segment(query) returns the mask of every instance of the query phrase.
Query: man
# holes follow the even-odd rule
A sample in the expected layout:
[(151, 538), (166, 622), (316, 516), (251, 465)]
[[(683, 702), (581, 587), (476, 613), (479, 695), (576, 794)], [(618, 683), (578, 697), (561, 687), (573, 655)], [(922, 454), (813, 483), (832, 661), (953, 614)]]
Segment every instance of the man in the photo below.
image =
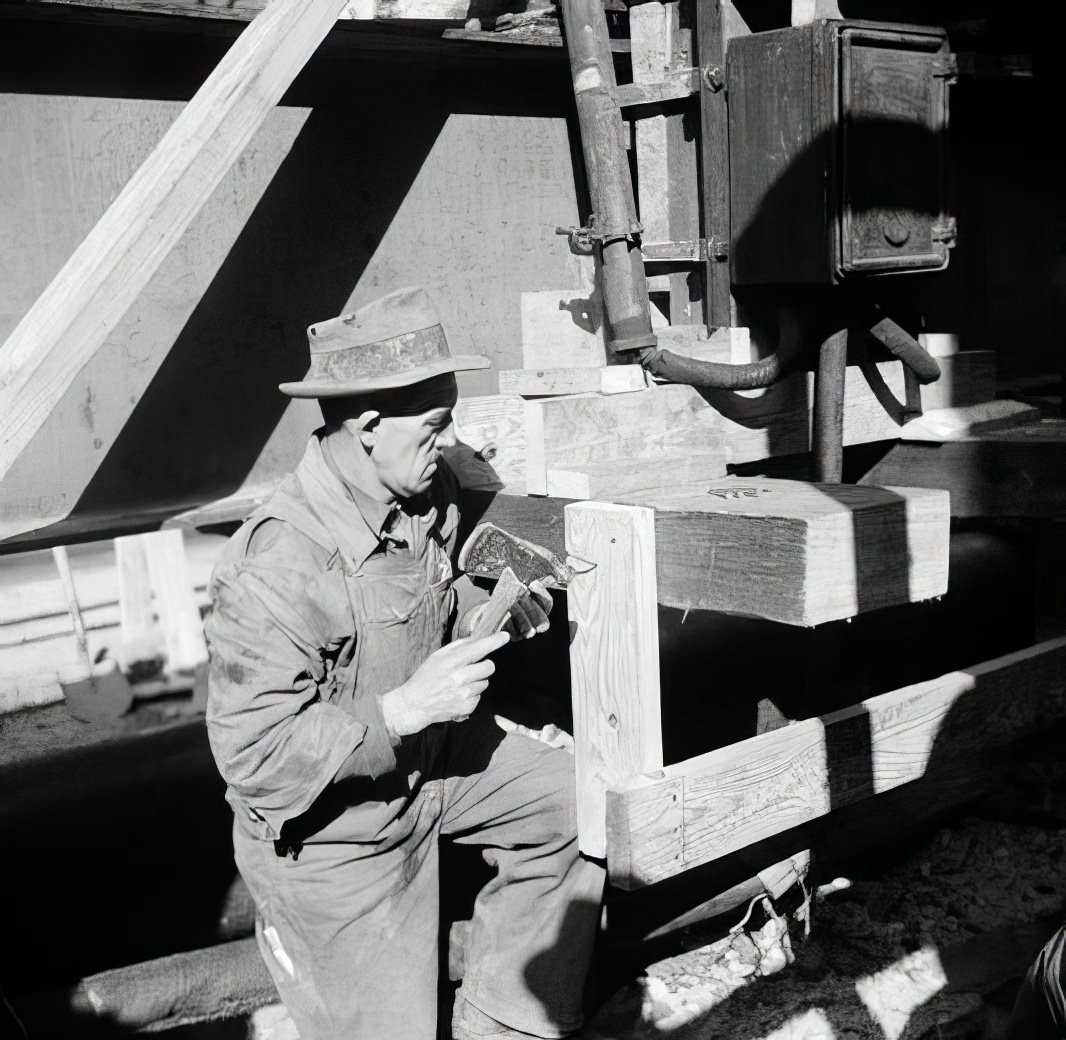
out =
[[(303, 1040), (435, 1040), (438, 958), (438, 838), (482, 846), (496, 873), (476, 901), (452, 1027), (457, 1039), (567, 1036), (579, 1029), (581, 996), (599, 912), (603, 873), (577, 853), (571, 756), (473, 714), (495, 668), (488, 656), (511, 638), (546, 629), (550, 597), (535, 588), (513, 612), (508, 631), (481, 638), (462, 637), (479, 609), (459, 610), (452, 577), (458, 515), (456, 482), (441, 455), (454, 441), (450, 416), (457, 397), (454, 372), (488, 366), (484, 357), (452, 356), (434, 308), (423, 290), (407, 289), (309, 329), (312, 365), (305, 379), (280, 388), (291, 396), (320, 398), (325, 424), (312, 438), (297, 470), (230, 541), (212, 579), (213, 609), (205, 625), (210, 651), (208, 726), (212, 749), (234, 811), (235, 860), (257, 904), (260, 951)], [(460, 637), (442, 646), (457, 615)]]

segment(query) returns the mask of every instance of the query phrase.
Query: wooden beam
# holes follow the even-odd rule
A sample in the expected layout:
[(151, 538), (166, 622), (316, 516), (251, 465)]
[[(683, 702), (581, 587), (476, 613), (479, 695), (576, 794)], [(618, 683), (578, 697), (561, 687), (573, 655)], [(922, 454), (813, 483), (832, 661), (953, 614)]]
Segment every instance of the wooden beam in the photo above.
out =
[(654, 515), (651, 509), (593, 503), (576, 503), (565, 507), (567, 552), (596, 564), (595, 568), (574, 578), (567, 595), (568, 616), (572, 629), (570, 656), (578, 801), (577, 808), (580, 848), (587, 855), (601, 857), (605, 854), (605, 789), (662, 764)]
[[(30, 3), (89, 8), (102, 11), (250, 21), (267, 8), (268, 0), (29, 0)], [(469, 16), (470, 4), (465, 0), (345, 0), (338, 7), (334, 20), (390, 20), (465, 22)], [(500, 0), (482, 13), (483, 18), (507, 11), (513, 4)]]
[[(699, 90), (699, 70), (694, 68), (679, 68), (666, 71), (659, 82), (636, 82), (616, 85), (615, 98), (620, 107), (660, 104), (671, 101), (682, 100), (695, 95)], [(634, 12), (640, 8), (633, 8)]]
[(76, 375), (103, 344), (335, 22), (346, 0), (272, 0), (270, 6), (243, 32), (111, 206), (0, 348), (0, 480), (39, 430)]
[[(827, 814), (833, 810), (929, 776), (950, 776), (973, 765), (973, 753), (1003, 746), (1066, 715), (1066, 640), (1060, 639), (873, 698), (822, 718), (805, 721), (731, 745), (613, 788), (607, 795), (608, 860), (612, 883), (625, 888), (640, 887), (702, 863), (706, 863)], [(954, 788), (956, 801), (968, 797), (962, 775)]]
[[(559, 397), (526, 402), (525, 487), (530, 494), (563, 494), (548, 481), (548, 471), (571, 469), (616, 459), (649, 460), (668, 452), (725, 450), (730, 463), (743, 463), (774, 456), (807, 452), (810, 447), (810, 419), (814, 398), (813, 373), (798, 373), (765, 390), (741, 395), (725, 391), (702, 391), (674, 384), (653, 387), (643, 392), (610, 397), (590, 396)], [(905, 416), (894, 402), (906, 397), (902, 363), (890, 360), (869, 368), (876, 380), (873, 388), (860, 368), (848, 367), (845, 380), (844, 444), (899, 439)], [(927, 409), (965, 405), (990, 398), (994, 392), (994, 361), (990, 352), (975, 352), (942, 359), (945, 377), (921, 390), (921, 403)]]
[(655, 508), (656, 556), (660, 604), (673, 607), (707, 609), (810, 627), (892, 605), (926, 600), (947, 592), (950, 523), (948, 493), (932, 489), (859, 487), (767, 479), (723, 478), (683, 486), (611, 496), (613, 500)]
[(643, 369), (638, 365), (620, 365), (596, 368), (529, 369), (502, 370), (498, 373), (500, 393), (504, 395), (517, 395), (526, 397), (553, 396), (581, 393), (594, 393), (609, 394), (635, 392), (646, 389), (648, 382)]
[[(70, 616), (49, 552), (33, 552), (0, 558), (0, 715), (25, 707), (53, 702), (63, 698), (60, 684), (85, 674), (75, 648)], [(69, 556), (92, 658), (105, 651), (117, 658), (122, 640), (120, 585), (123, 580), (112, 541), (70, 547)], [(199, 611), (209, 603), (206, 590), (211, 572), (226, 541), (223, 536), (192, 533), (186, 535), (186, 567), (190, 603), (199, 624)], [(147, 558), (142, 561), (146, 575)]]
[(791, 24), (795, 26), (809, 24), (820, 19), (838, 20), (843, 18), (839, 8), (839, 0), (792, 0), (791, 7)]
[(996, 400), (968, 406), (937, 409), (926, 412), (903, 427), (900, 439), (908, 441), (940, 442), (963, 439), (975, 435), (1039, 422), (1041, 418), (1040, 410), (1033, 406), (1010, 400)]
[(1066, 515), (1066, 420), (1046, 420), (1012, 429), (1000, 430), (943, 443), (901, 442), (891, 445), (880, 459), (866, 467), (859, 481), (865, 485), (905, 481), (910, 486), (946, 488), (950, 493), (953, 518), (1000, 517), (1060, 518)]
[(522, 349), (522, 364), (524, 369), (563, 369), (579, 367), (597, 368), (605, 366), (607, 352), (604, 337), (604, 317), (601, 297), (596, 289), (567, 289), (523, 292), (520, 298)]
[(725, 244), (726, 250), (712, 248), (705, 268), (706, 288), (705, 319), (710, 326), (737, 326), (736, 308), (732, 299), (727, 249), (730, 237), (730, 219), (728, 129), (725, 82), (726, 52), (729, 39), (750, 31), (731, 0), (705, 0), (696, 4), (696, 32), (697, 64), (701, 71), (700, 187), (702, 206), (702, 234), (709, 242)]
[(523, 399), (517, 396), (500, 394), (460, 399), (452, 413), (457, 438), (486, 457), (511, 494), (524, 494), (526, 490), (525, 478), (526, 458), (526, 431)]
[[(671, 114), (657, 114), (636, 119), (635, 130), (638, 205), (644, 236), (650, 241), (676, 241), (698, 239), (699, 231), (696, 142), (691, 134), (686, 141), (684, 112)], [(616, 94), (620, 105), (658, 99), (665, 86), (678, 86), (678, 76), (687, 77), (681, 85), (687, 92), (692, 86), (694, 69), (690, 69), (691, 32), (680, 28), (680, 4), (675, 0), (666, 3), (650, 2), (629, 8), (633, 83)], [(702, 322), (703, 307), (689, 285), (691, 271), (649, 275), (649, 290), (668, 290), (670, 295), (669, 319), (673, 325), (694, 325)]]
[(549, 471), (549, 480), (558, 495), (577, 500), (613, 500), (622, 495), (702, 482), (707, 483), (726, 476), (726, 457), (721, 451), (678, 455), (666, 455), (640, 464), (627, 460), (615, 460), (597, 464), (591, 463), (579, 468)]

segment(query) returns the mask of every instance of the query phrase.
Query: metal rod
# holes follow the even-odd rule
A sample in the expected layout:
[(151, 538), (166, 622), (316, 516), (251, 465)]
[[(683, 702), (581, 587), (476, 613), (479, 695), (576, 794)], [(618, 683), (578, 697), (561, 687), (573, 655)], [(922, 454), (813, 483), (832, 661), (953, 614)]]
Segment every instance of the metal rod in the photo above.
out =
[(848, 335), (845, 328), (830, 335), (820, 346), (816, 384), (813, 435), (813, 448), (816, 480), (825, 483), (839, 483), (842, 477), (844, 396)]

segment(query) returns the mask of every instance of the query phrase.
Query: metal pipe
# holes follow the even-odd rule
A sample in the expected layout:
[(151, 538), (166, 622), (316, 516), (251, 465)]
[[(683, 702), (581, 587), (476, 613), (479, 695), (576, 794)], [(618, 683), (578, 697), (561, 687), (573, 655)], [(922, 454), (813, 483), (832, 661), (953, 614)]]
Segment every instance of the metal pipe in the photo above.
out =
[(936, 360), (922, 347), (920, 343), (889, 317), (884, 317), (869, 329), (870, 334), (881, 343), (896, 357), (913, 371), (919, 382), (924, 385), (934, 382), (940, 378), (941, 370)]
[(825, 483), (839, 483), (842, 477), (844, 396), (848, 335), (847, 328), (833, 333), (820, 346), (816, 384), (812, 448), (815, 462), (815, 480)]
[(602, 0), (562, 0), (561, 4), (585, 164), (593, 211), (586, 236), (600, 246), (602, 258), (601, 274), (611, 350), (617, 351), (654, 347), (658, 341), (652, 330), (647, 284), (638, 242), (641, 226), (637, 220), (632, 181), (625, 151), (623, 120), (614, 95), (616, 83)]
[(779, 377), (782, 369), (777, 355), (750, 364), (734, 366), (691, 359), (657, 348), (657, 338), (652, 330), (647, 282), (638, 240), (642, 229), (637, 219), (631, 174), (625, 150), (623, 119), (615, 97), (616, 80), (601, 0), (560, 0), (588, 183), (593, 210), (588, 227), (573, 234), (600, 247), (602, 289), (612, 351), (640, 350), (641, 365), (654, 376), (694, 386), (727, 389), (752, 389), (767, 386)]
[(754, 389), (768, 386), (779, 379), (782, 373), (782, 365), (779, 355), (775, 353), (758, 361), (737, 365), (704, 361), (686, 357), (659, 348), (648, 348), (641, 351), (641, 364), (651, 375), (678, 383), (683, 383), (698, 387), (735, 390)]

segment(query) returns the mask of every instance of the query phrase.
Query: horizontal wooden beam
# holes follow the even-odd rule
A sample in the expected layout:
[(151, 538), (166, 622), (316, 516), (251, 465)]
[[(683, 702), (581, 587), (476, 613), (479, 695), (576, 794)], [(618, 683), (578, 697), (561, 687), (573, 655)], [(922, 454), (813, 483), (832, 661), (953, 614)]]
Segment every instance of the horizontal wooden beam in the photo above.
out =
[(554, 396), (580, 393), (595, 393), (610, 394), (634, 392), (647, 389), (648, 379), (642, 367), (638, 365), (612, 365), (598, 368), (583, 367), (575, 368), (530, 368), (502, 370), (498, 373), (500, 395), (517, 395), (525, 397)]
[(976, 753), (1001, 747), (1066, 716), (1066, 639), (1060, 639), (885, 694), (822, 718), (799, 722), (677, 764), (607, 791), (608, 864), (612, 883), (624, 888), (637, 888), (722, 857), (855, 803), (922, 778), (951, 777), (960, 782), (942, 787), (942, 796), (965, 800), (974, 790), (954, 774), (970, 767)]
[(815, 484), (798, 481), (728, 477), (609, 496), (614, 501), (654, 508), (659, 603), (682, 609), (707, 609), (810, 627), (892, 605), (927, 600), (947, 592), (950, 515), (947, 492), (931, 489)]
[(666, 102), (680, 100), (696, 95), (699, 91), (699, 70), (695, 68), (686, 68), (666, 72), (663, 80), (658, 82), (642, 83), (635, 82), (617, 85), (615, 89), (615, 100), (620, 107), (661, 104)]
[(911, 486), (944, 488), (950, 492), (953, 518), (999, 517), (1060, 518), (1066, 516), (1066, 420), (1046, 420), (1014, 429), (995, 431), (944, 443), (899, 442), (888, 447), (884, 455), (874, 463), (863, 464), (862, 484), (877, 484), (904, 481)]
[[(232, 21), (249, 21), (266, 8), (268, 0), (25, 0), (26, 6), (83, 8), (118, 14), (150, 14), (203, 19), (220, 19)], [(358, 20), (466, 23), (471, 16), (472, 7), (469, 0), (344, 0), (337, 17), (341, 20)], [(552, 46), (562, 48), (561, 35), (543, 36), (534, 41), (525, 34), (502, 32), (473, 32), (460, 30), (461, 35), (452, 35), (456, 39)], [(525, 0), (489, 0), (477, 6), (478, 17), (485, 22), (504, 14), (523, 10)], [(612, 50), (628, 50), (628, 41), (612, 41)]]
[(0, 481), (39, 430), (77, 375), (103, 345), (334, 24), (346, 0), (273, 0), (237, 39), (152, 152), (0, 348)]
[(679, 454), (639, 463), (623, 460), (587, 464), (570, 470), (551, 470), (552, 484), (562, 496), (577, 500), (596, 499), (609, 502), (619, 496), (640, 492), (651, 492), (668, 484), (672, 486), (702, 481), (707, 484), (726, 476), (726, 459), (722, 452)]
[[(547, 472), (617, 459), (650, 460), (672, 451), (725, 451), (731, 464), (809, 451), (811, 443), (811, 414), (814, 398), (813, 374), (800, 372), (765, 390), (739, 394), (722, 390), (700, 391), (688, 386), (672, 384), (652, 387), (641, 393), (608, 397), (576, 396), (526, 401), (525, 489), (530, 494), (560, 494), (548, 481)], [(898, 439), (909, 415), (903, 407), (906, 395), (902, 364), (888, 360), (863, 370), (849, 366), (845, 380), (844, 444)], [(926, 410), (968, 405), (991, 399), (995, 391), (994, 356), (989, 352), (970, 352), (940, 359), (944, 374), (939, 382), (921, 388), (921, 406)]]

